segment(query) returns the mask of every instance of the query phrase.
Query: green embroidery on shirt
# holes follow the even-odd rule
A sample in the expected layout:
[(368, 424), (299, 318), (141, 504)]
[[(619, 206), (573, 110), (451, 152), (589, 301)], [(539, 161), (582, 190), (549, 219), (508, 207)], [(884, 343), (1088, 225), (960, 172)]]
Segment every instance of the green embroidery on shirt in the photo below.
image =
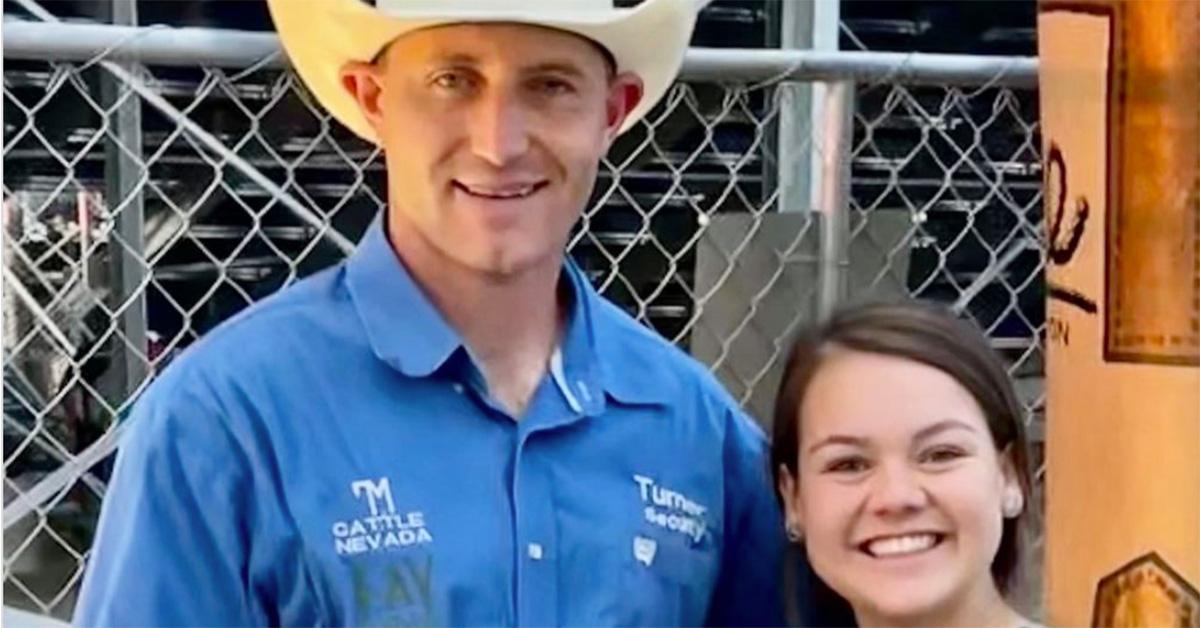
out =
[(432, 569), (433, 565), (432, 556), (421, 557), (403, 556), (381, 565), (373, 565), (371, 561), (355, 562), (351, 568), (354, 598), (360, 621), (371, 624), (404, 625), (428, 625), (433, 623)]

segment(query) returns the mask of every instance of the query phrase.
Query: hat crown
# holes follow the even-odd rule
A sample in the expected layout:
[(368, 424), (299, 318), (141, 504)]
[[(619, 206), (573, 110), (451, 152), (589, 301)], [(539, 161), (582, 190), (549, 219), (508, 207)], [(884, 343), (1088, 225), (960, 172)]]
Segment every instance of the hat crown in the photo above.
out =
[(643, 82), (643, 97), (622, 121), (621, 133), (634, 126), (667, 92), (681, 67), (699, 10), (710, 0), (545, 0), (267, 0), (282, 44), (294, 68), (318, 101), (339, 121), (359, 136), (378, 145), (380, 137), (341, 78), (347, 62), (369, 62), (390, 42), (410, 32), (442, 25), (466, 23), (528, 23), (568, 32), (592, 40), (612, 53), (618, 69), (639, 76)]
[(376, 0), (376, 8), (386, 13), (415, 12), (430, 12), (450, 10), (476, 12), (511, 12), (526, 13), (546, 10), (548, 3), (556, 11), (585, 10), (590, 12), (611, 10), (615, 7), (613, 0)]

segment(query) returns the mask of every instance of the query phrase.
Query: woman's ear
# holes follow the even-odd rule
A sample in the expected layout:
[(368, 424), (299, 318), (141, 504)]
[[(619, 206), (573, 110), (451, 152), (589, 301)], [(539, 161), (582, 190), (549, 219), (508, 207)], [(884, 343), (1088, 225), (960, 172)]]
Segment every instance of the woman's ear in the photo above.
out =
[(1001, 502), (1001, 511), (1004, 518), (1011, 519), (1018, 517), (1024, 511), (1025, 503), (1025, 497), (1024, 492), (1012, 453), (1012, 447), (1010, 444), (1001, 454), (999, 458), (1003, 484)]
[(799, 486), (797, 478), (793, 476), (785, 464), (780, 464), (777, 489), (782, 499), (785, 521), (785, 527), (789, 540), (794, 543), (799, 542), (803, 535), (803, 511), (799, 495)]

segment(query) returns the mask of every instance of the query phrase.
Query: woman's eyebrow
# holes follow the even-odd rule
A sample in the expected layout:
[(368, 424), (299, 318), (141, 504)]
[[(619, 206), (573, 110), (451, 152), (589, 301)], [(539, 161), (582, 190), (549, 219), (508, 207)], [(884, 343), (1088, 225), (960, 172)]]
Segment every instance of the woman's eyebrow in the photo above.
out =
[(810, 454), (823, 447), (837, 444), (861, 447), (865, 447), (867, 442), (864, 438), (845, 435), (837, 435), (835, 434), (820, 440), (808, 448), (807, 453)]
[(974, 426), (956, 419), (945, 419), (924, 428), (917, 432), (913, 439), (914, 442), (922, 442), (944, 432), (957, 429), (965, 430), (974, 433), (978, 433), (978, 431)]

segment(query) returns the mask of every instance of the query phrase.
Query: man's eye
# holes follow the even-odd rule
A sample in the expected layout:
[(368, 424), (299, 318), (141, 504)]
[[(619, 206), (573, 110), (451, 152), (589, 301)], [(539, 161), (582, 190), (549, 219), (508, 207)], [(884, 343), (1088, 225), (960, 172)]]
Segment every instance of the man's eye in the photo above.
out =
[(433, 80), (433, 84), (442, 89), (447, 90), (456, 91), (464, 89), (469, 86), (469, 82), (467, 78), (459, 73), (446, 72), (437, 76)]
[(536, 88), (541, 92), (548, 95), (562, 95), (574, 92), (573, 86), (568, 82), (558, 79), (544, 79), (536, 82)]

